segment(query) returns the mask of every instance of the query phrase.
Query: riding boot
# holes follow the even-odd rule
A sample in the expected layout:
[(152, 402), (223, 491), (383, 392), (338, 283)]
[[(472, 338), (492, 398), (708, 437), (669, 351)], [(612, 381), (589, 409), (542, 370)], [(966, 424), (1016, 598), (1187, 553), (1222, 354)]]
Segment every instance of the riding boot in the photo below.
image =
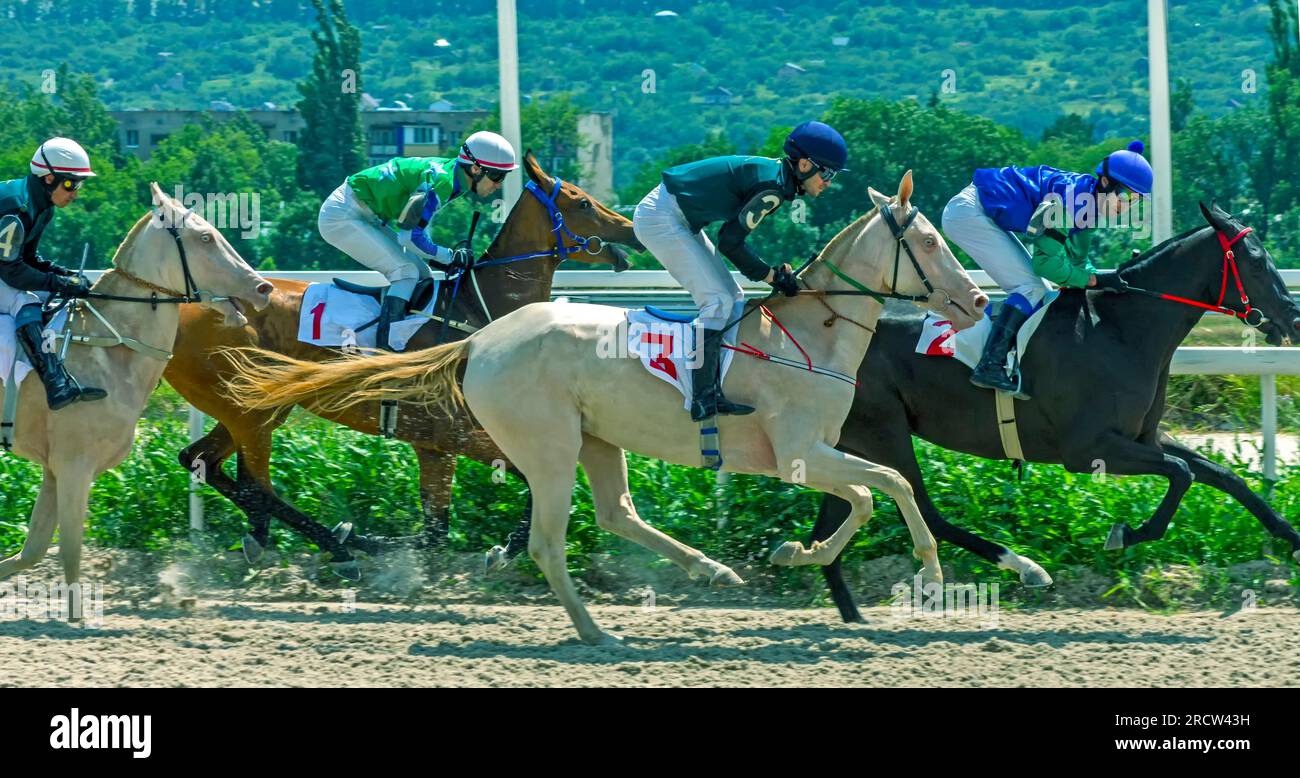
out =
[(1018, 376), (1008, 376), (1006, 368), (1007, 357), (1020, 327), (1029, 317), (1024, 311), (1015, 306), (1003, 304), (994, 322), (980, 360), (971, 376), (971, 383), (979, 387), (1009, 392), (1017, 392), (1019, 383)]
[(89, 401), (104, 399), (108, 394), (105, 390), (94, 387), (82, 387), (69, 375), (57, 353), (42, 349), (43, 337), (41, 322), (28, 322), (17, 329), (18, 339), (33, 368), (43, 382), (46, 391), (48, 408), (56, 411), (78, 400)]
[(744, 415), (754, 412), (754, 407), (730, 402), (722, 395), (719, 372), (723, 332), (716, 330), (704, 330), (702, 364), (692, 369), (693, 395), (691, 409), (691, 417), (693, 421), (702, 421), (716, 415)]
[(388, 351), (399, 351), (392, 347), (390, 343), (390, 326), (392, 321), (401, 321), (405, 315), (409, 301), (393, 294), (386, 294), (382, 297), (380, 314), (376, 326), (376, 347)]

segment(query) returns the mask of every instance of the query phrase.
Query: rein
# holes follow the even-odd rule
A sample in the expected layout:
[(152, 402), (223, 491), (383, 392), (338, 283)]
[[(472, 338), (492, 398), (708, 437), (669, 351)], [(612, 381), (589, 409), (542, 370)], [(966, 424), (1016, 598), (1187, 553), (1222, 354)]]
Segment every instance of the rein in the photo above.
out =
[[(552, 222), (552, 231), (555, 241), (555, 247), (547, 250), (512, 256), (495, 258), (473, 262), (469, 267), (461, 270), (454, 278), (452, 292), (444, 306), (444, 320), (437, 341), (441, 341), (450, 320), (450, 313), (460, 290), (461, 282), (467, 273), (488, 323), (492, 321), (493, 317), (483, 297), (474, 271), (480, 268), (544, 258), (557, 258), (563, 261), (571, 254), (584, 251), (593, 256), (603, 252), (606, 243), (598, 234), (583, 238), (572, 232), (565, 223), (563, 215), (555, 201), (563, 185), (563, 180), (557, 177), (551, 192), (547, 193), (533, 181), (528, 181), (525, 188), (545, 207)], [(471, 333), (480, 329), (466, 323), (451, 323), (458, 329)], [(468, 239), (472, 243), (474, 229), (480, 214), (475, 212)], [(566, 246), (564, 240), (566, 234), (577, 246)]]
[[(149, 357), (165, 361), (171, 358), (171, 352), (147, 344), (135, 338), (121, 334), (88, 300), (91, 299), (149, 304), (154, 311), (161, 304), (204, 303), (204, 292), (197, 287), (192, 275), (179, 230), (173, 226), (166, 227), (176, 246), (183, 273), (185, 289), (181, 292), (152, 283), (118, 267), (111, 268), (107, 273), (115, 273), (128, 281), (151, 291), (150, 297), (115, 295), (91, 291), (86, 295), (87, 299), (66, 298), (47, 310), (50, 315), (56, 314), (71, 303), (73, 304), (67, 314), (70, 325), (73, 313), (80, 311), (83, 306), (112, 333), (107, 336), (75, 335), (66, 332), (58, 337), (65, 339), (65, 343), (76, 343), (87, 346), (108, 348), (123, 346)], [(227, 301), (231, 298), (207, 294), (207, 300), (213, 302)]]
[[(1259, 327), (1267, 320), (1259, 309), (1253, 308), (1245, 291), (1232, 247), (1253, 231), (1253, 227), (1246, 227), (1230, 240), (1215, 228), (1215, 234), (1220, 244), (1223, 255), (1223, 260), (1220, 293), (1216, 304), (1210, 304), (1174, 295), (1130, 286), (1128, 291), (1232, 316), (1240, 319), (1251, 327)], [(1228, 307), (1223, 304), (1226, 294), (1229, 275), (1234, 279), (1241, 303), (1246, 307), (1243, 312)], [(1258, 320), (1251, 321), (1252, 314), (1258, 314)]]
[[(896, 242), (891, 286), (889, 291), (875, 291), (845, 273), (820, 255), (811, 258), (795, 273), (795, 277), (807, 286), (802, 276), (813, 265), (821, 261), (837, 277), (851, 286), (853, 290), (815, 290), (807, 287), (799, 293), (816, 295), (818, 300), (832, 314), (822, 324), (831, 328), (837, 320), (842, 319), (874, 334), (873, 328), (838, 313), (824, 298), (832, 295), (855, 296), (869, 296), (884, 304), (886, 299), (896, 299), (914, 302), (928, 302), (937, 292), (907, 242), (905, 235), (919, 214), (919, 209), (912, 207), (901, 225), (894, 218), (888, 204), (880, 210), (881, 218), (888, 226)], [(743, 342), (737, 347), (723, 343), (723, 347), (749, 356), (831, 377), (858, 386), (856, 377), (813, 365), (807, 353), (794, 337), (781, 323), (766, 304), (780, 292), (776, 290), (722, 328), (724, 332), (737, 324), (755, 310), (759, 310), (784, 333), (804, 357), (803, 363), (770, 354)], [(904, 295), (896, 292), (902, 252), (907, 254), (918, 276), (927, 290), (927, 295)], [(948, 305), (957, 305), (945, 291)]]

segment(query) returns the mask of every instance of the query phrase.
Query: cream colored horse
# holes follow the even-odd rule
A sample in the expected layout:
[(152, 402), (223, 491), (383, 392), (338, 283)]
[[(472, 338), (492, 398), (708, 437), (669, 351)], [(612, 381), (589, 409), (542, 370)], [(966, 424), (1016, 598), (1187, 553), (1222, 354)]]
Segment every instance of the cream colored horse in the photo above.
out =
[(66, 583), (78, 583), (84, 520), (92, 483), (100, 474), (122, 462), (130, 452), (136, 426), (150, 394), (158, 384), (176, 338), (180, 310), (178, 304), (149, 305), (148, 296), (180, 297), (187, 288), (183, 260), (206, 306), (224, 311), (228, 325), (243, 326), (247, 321), (240, 309), (241, 303), (260, 309), (268, 304), (272, 285), (257, 274), (209, 223), (171, 199), (154, 183), (151, 187), (156, 208), (136, 223), (114, 255), (114, 268), (102, 276), (92, 288), (97, 293), (139, 299), (143, 302), (93, 299), (74, 319), (73, 342), (67, 353), (67, 369), (84, 383), (105, 388), (109, 397), (92, 403), (77, 403), (56, 412), (49, 411), (39, 377), (31, 376), (20, 385), (13, 452), (41, 465), (45, 474), (22, 551), (0, 562), (0, 580), (30, 567), (45, 555), (57, 524)]
[[(669, 558), (693, 576), (708, 575), (713, 583), (742, 583), (732, 570), (650, 527), (638, 517), (629, 494), (624, 449), (684, 465), (700, 465), (699, 428), (682, 409), (681, 394), (646, 371), (637, 359), (599, 358), (626, 314), (622, 309), (595, 305), (539, 303), (514, 311), (462, 342), (415, 353), (308, 363), (249, 349), (228, 393), (247, 407), (272, 408), (295, 401), (339, 408), (388, 397), (444, 405), (462, 401), (527, 479), (534, 496), (530, 552), (587, 643), (617, 640), (598, 629), (579, 597), (565, 567), (565, 536), (577, 461), (586, 469), (598, 522), (602, 527)], [(718, 418), (726, 470), (775, 476), (842, 497), (854, 507), (849, 519), (829, 540), (806, 551), (800, 543), (786, 543), (772, 557), (779, 564), (829, 564), (872, 513), (871, 487), (883, 491), (899, 503), (927, 580), (942, 581), (934, 540), (917, 509), (908, 482), (898, 473), (834, 449), (854, 395), (853, 383), (736, 355), (726, 381), (728, 397), (757, 407), (754, 415)], [(842, 280), (829, 266), (871, 289), (926, 296), (920, 277), (878, 212), (888, 208), (898, 224), (906, 224), (912, 187), (910, 172), (903, 178), (895, 200), (870, 190), (876, 208), (841, 232), (802, 276), (808, 289), (847, 292), (843, 297), (808, 293), (774, 300), (770, 308), (816, 366), (854, 376), (865, 354), (883, 302), (868, 296), (853, 296), (855, 283)], [(934, 290), (926, 303), (962, 328), (974, 325), (987, 300), (960, 266), (935, 228), (919, 214), (902, 235)], [(755, 313), (740, 323), (738, 340), (780, 357), (803, 361), (797, 346), (772, 321)], [(464, 360), (463, 394), (455, 376)]]

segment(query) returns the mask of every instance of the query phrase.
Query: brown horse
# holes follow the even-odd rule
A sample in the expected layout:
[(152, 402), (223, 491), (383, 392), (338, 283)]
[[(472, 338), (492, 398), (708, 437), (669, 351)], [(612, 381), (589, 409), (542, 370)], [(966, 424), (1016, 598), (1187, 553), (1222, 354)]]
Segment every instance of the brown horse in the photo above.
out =
[[(233, 370), (226, 355), (233, 347), (254, 346), (303, 360), (322, 361), (339, 357), (339, 351), (301, 343), (296, 336), (305, 282), (274, 279), (276, 289), (266, 310), (248, 313), (249, 324), (242, 328), (222, 327), (221, 317), (196, 306), (183, 306), (175, 356), (163, 374), (167, 381), (196, 408), (219, 421), (214, 430), (179, 453), (182, 466), (201, 472), (206, 483), (235, 503), (250, 519), (250, 534), (245, 537), (245, 554), (254, 562), (268, 541), (270, 518), (279, 518), (332, 555), (335, 572), (353, 580), (360, 574), (346, 544), (370, 552), (381, 550), (384, 544), (343, 532), (336, 534), (275, 495), (269, 471), (273, 431), (284, 422), (289, 410), (247, 412), (222, 397), (221, 390)], [(559, 240), (572, 259), (626, 268), (626, 254), (615, 243), (638, 246), (630, 221), (594, 200), (574, 184), (564, 181), (553, 200), (567, 230), (557, 230), (551, 212), (539, 197), (525, 191), (508, 216), (498, 236), (478, 262), (538, 253), (541, 257), (475, 268), (483, 305), (471, 289), (462, 288), (446, 318), (480, 328), (487, 323), (483, 304), (494, 319), (529, 303), (549, 300), (553, 276), (561, 261), (555, 250)], [(418, 456), (421, 501), (427, 540), (435, 543), (446, 536), (451, 486), (458, 454), (489, 464), (507, 458), (465, 412), (451, 416), (431, 414), (413, 405), (400, 408), (394, 437), (410, 443)], [(318, 415), (368, 434), (379, 433), (379, 406)], [(408, 352), (430, 347), (441, 337), (450, 340), (466, 337), (464, 332), (431, 320), (409, 341)], [(546, 174), (529, 151), (524, 158), (524, 167), (532, 182), (549, 196), (557, 181)], [(220, 467), (233, 453), (238, 453), (236, 478), (231, 479)], [(584, 250), (573, 235), (593, 237)]]

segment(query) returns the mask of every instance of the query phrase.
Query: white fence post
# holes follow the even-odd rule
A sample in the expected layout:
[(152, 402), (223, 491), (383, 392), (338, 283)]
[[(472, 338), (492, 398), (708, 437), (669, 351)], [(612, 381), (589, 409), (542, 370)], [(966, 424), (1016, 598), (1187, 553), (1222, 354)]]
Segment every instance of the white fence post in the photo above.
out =
[[(189, 493), (189, 513), (191, 530), (203, 531), (205, 527), (204, 508), (200, 491), (203, 487), (203, 483), (198, 479), (194, 477), (191, 470)], [(191, 443), (200, 439), (204, 433), (204, 417), (202, 413), (192, 406), (188, 406), (189, 435)]]
[(1262, 416), (1261, 421), (1263, 440), (1263, 470), (1264, 478), (1268, 481), (1277, 481), (1276, 454), (1277, 416), (1277, 391), (1276, 374), (1269, 373), (1261, 375), (1261, 404)]

